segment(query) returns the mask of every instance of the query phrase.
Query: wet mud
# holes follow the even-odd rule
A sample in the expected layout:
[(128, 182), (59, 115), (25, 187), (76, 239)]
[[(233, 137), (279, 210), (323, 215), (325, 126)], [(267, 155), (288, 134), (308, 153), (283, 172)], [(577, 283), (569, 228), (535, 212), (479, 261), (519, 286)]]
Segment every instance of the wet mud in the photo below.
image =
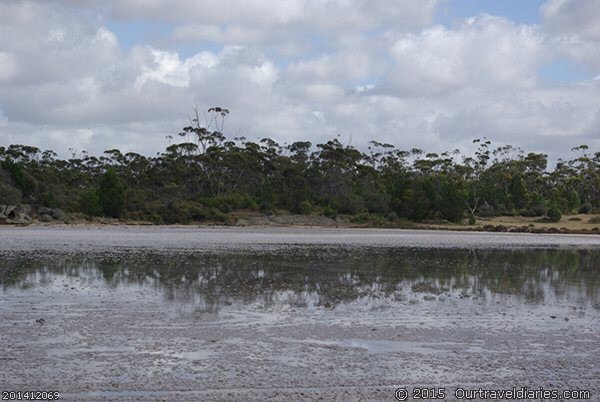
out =
[(0, 384), (3, 390), (57, 390), (65, 400), (393, 400), (396, 387), (445, 387), (450, 395), (455, 387), (475, 388), (590, 389), (593, 401), (600, 393), (600, 245), (583, 236), (544, 236), (365, 230), (281, 229), (103, 228), (95, 229), (10, 228), (0, 230)]

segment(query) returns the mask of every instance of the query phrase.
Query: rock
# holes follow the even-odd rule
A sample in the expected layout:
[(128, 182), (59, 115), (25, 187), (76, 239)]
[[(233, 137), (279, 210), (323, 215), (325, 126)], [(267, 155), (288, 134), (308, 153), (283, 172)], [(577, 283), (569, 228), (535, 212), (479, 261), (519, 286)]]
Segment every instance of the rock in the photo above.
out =
[(20, 204), (16, 206), (14, 211), (18, 214), (27, 215), (30, 217), (32, 216), (34, 211), (33, 210), (32, 206), (28, 204)]
[(45, 213), (40, 215), (39, 215), (38, 219), (42, 222), (49, 222), (53, 221), (53, 217), (50, 215)]
[(14, 211), (16, 208), (16, 206), (14, 205), (6, 205), (3, 213), (9, 218), (12, 219), (11, 215)]
[(40, 220), (44, 222), (48, 222), (52, 220), (56, 220), (63, 221), (66, 219), (66, 214), (60, 209), (55, 209), (41, 206), (37, 208), (37, 214)]
[(32, 221), (32, 217), (23, 213), (17, 213), (13, 210), (9, 216), (5, 223), (11, 224), (24, 225), (30, 224)]
[(36, 324), (37, 322), (39, 325), (43, 325), (45, 324), (45, 320), (44, 318), (40, 318), (36, 320)]
[(32, 222), (32, 217), (35, 213), (34, 209), (31, 205), (25, 204), (20, 204), (18, 205), (0, 205), (0, 223), (9, 224), (28, 224)]
[(41, 216), (42, 215), (48, 215), (52, 216), (52, 211), (54, 211), (50, 208), (41, 206), (37, 208), (37, 214)]
[(58, 220), (63, 221), (66, 219), (66, 214), (60, 209), (53, 209), (51, 215), (54, 219)]

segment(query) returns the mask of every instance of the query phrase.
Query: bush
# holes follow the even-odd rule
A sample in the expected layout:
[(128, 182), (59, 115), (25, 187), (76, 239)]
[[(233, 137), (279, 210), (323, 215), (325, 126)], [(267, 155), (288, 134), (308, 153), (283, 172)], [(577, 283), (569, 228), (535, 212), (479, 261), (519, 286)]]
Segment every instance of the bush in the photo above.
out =
[(39, 200), (42, 205), (51, 208), (58, 208), (59, 204), (56, 195), (52, 192), (48, 191), (44, 191), (41, 195)]
[(79, 203), (80, 211), (89, 216), (100, 216), (102, 213), (102, 207), (100, 203), (100, 199), (97, 191), (93, 190), (89, 190), (82, 192), (79, 198)]
[(529, 208), (527, 210), (524, 214), (526, 216), (534, 217), (545, 216), (548, 211), (548, 210), (546, 206), (543, 202), (535, 205), (533, 205)]
[(329, 205), (328, 205), (324, 207), (323, 211), (323, 215), (329, 218), (334, 219), (336, 218), (338, 214), (336, 210)]
[(464, 216), (466, 201), (466, 193), (460, 189), (459, 184), (457, 183), (446, 181), (442, 185), (440, 189), (441, 196), (438, 202), (438, 208), (442, 218), (454, 222), (461, 222)]
[(21, 203), (22, 199), (22, 194), (19, 189), (12, 186), (8, 183), (0, 181), (0, 204), (17, 204)]
[(368, 192), (364, 197), (364, 202), (366, 207), (369, 212), (385, 215), (389, 211), (390, 197), (386, 193), (382, 191), (376, 192)]
[(557, 205), (553, 203), (553, 204), (549, 207), (547, 215), (549, 219), (553, 222), (558, 222), (562, 218), (562, 214), (560, 210)]
[(379, 215), (375, 215), (372, 220), (373, 225), (381, 227), (386, 225), (387, 222), (386, 221), (383, 217)]
[(162, 212), (161, 214), (166, 224), (184, 223), (188, 223), (190, 220), (190, 205), (185, 202), (170, 202)]
[(485, 202), (478, 210), (478, 216), (483, 217), (491, 217), (499, 215), (496, 212), (493, 207), (486, 203)]
[(10, 159), (6, 159), (0, 163), (0, 168), (1, 166), (3, 172), (5, 171), (9, 173), (15, 186), (23, 191), (25, 184), (24, 174), (23, 170), (20, 165), (14, 162)]
[(227, 213), (242, 209), (258, 210), (258, 206), (254, 200), (251, 197), (238, 194), (232, 194), (227, 196), (219, 198), (205, 197), (201, 197), (196, 200), (208, 208), (215, 208), (223, 213)]
[(259, 209), (258, 205), (255, 200), (249, 198), (247, 208), (253, 211), (257, 211)]
[(572, 189), (571, 189), (566, 193), (566, 197), (568, 205), (569, 211), (578, 211), (580, 207), (580, 197), (576, 190)]
[(351, 222), (356, 223), (361, 223), (361, 224), (369, 222), (370, 218), (370, 217), (369, 213), (365, 212), (364, 212), (354, 216), (350, 219)]
[(308, 201), (301, 201), (298, 207), (300, 214), (304, 215), (308, 215), (312, 213), (313, 209), (313, 208), (312, 204)]
[(208, 219), (220, 222), (223, 222), (227, 220), (227, 215), (215, 208), (211, 208), (207, 217)]
[(365, 210), (365, 206), (364, 201), (359, 195), (352, 193), (344, 194), (331, 201), (335, 205), (333, 206), (342, 213), (351, 214), (355, 214), (361, 211)]
[(120, 217), (125, 204), (125, 188), (120, 178), (114, 170), (115, 169), (110, 168), (101, 176), (99, 184), (99, 191), (98, 193), (100, 204), (105, 215), (115, 218)]
[[(205, 205), (194, 202), (182, 201), (176, 201), (174, 202), (170, 202), (168, 205), (164, 206), (159, 214), (166, 224), (181, 223), (186, 223), (202, 221), (213, 221), (224, 222), (228, 216), (215, 207), (206, 207)], [(155, 222), (157, 219), (153, 219)]]
[(588, 202), (584, 202), (586, 203), (581, 204), (579, 209), (579, 213), (582, 214), (589, 214), (592, 212), (593, 208), (592, 204)]
[(545, 216), (547, 212), (547, 207), (545, 202), (541, 194), (537, 192), (533, 192), (530, 197), (530, 201), (526, 210), (524, 214), (526, 216)]
[(470, 215), (469, 218), (468, 223), (469, 221), (469, 225), (475, 225), (476, 223), (476, 217), (474, 215)]

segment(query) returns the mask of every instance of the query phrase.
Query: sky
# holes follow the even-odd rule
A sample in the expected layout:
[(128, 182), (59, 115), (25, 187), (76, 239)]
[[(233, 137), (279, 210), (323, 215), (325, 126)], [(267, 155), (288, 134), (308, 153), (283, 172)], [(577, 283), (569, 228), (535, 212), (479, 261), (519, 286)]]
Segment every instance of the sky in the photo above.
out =
[(335, 138), (362, 149), (372, 140), (391, 143), (400, 149), (422, 148), (430, 152), (458, 149), (469, 152), (474, 138), (486, 137), (496, 145), (512, 144), (527, 151), (547, 153), (551, 159), (573, 157), (571, 148), (585, 143), (594, 151), (600, 150), (600, 0), (128, 0), (0, 0), (0, 146), (18, 143), (56, 151), (62, 156), (85, 151), (97, 155), (112, 148), (152, 155), (163, 150), (187, 124), (196, 105), (204, 122), (204, 111), (216, 105), (231, 110), (223, 130), (229, 137), (242, 136), (254, 141), (267, 137), (283, 144), (305, 139), (317, 144)]

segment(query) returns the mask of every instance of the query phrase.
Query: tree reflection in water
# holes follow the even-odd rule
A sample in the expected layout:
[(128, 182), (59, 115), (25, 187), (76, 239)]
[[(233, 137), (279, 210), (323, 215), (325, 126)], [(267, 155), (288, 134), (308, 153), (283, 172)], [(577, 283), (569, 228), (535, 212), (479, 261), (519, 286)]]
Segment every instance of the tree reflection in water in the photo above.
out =
[(259, 252), (179, 253), (112, 255), (30, 256), (26, 255), (3, 257), (0, 261), (0, 282), (4, 288), (30, 288), (44, 285), (57, 275), (79, 278), (86, 283), (109, 287), (143, 286), (160, 290), (168, 301), (195, 305), (201, 311), (218, 311), (222, 305), (260, 303), (266, 308), (286, 306), (300, 308), (320, 306), (329, 307), (352, 302), (360, 298), (375, 299), (406, 300), (411, 297), (428, 294), (430, 298), (457, 294), (467, 298), (485, 298), (491, 295), (512, 295), (522, 303), (545, 303), (551, 300), (575, 300), (600, 308), (599, 286), (600, 250), (565, 250), (557, 249), (527, 250), (491, 250), (371, 248), (288, 247)]

